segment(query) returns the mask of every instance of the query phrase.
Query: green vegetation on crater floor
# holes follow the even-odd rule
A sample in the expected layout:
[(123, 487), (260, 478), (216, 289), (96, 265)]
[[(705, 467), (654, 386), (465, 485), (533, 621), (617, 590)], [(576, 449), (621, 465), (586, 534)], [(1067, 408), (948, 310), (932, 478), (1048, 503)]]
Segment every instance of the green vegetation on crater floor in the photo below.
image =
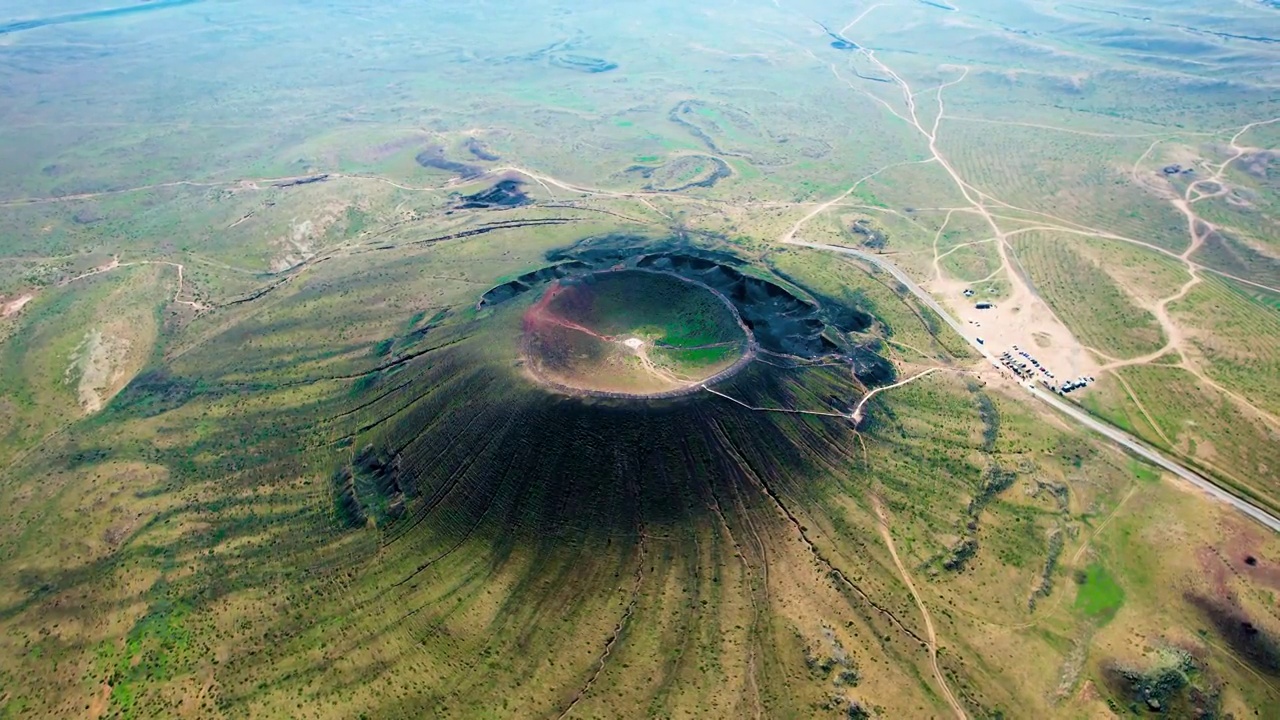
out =
[[(1096, 379), (1067, 398), (1263, 507), (1279, 507), (1277, 264), (1280, 51), (1266, 4), (1189, 2), (1101, 8), (1085, 4), (903, 2), (852, 8), (828, 0), (605, 3), (553, 0), (506, 4), (339, 0), (296, 8), (280, 3), (39, 1), (0, 22), (0, 589), (0, 718), (623, 718), (1280, 717), (1280, 537), (1047, 409), (981, 357), (1018, 344), (1059, 376)], [(915, 282), (961, 322), (958, 333), (910, 285)]]
[[(731, 309), (726, 303), (706, 288), (668, 274), (636, 271), (600, 273), (585, 277), (579, 284), (567, 287), (546, 307), (549, 312), (590, 327), (603, 335), (625, 338), (634, 335), (674, 348), (694, 348), (721, 343), (742, 343), (743, 334)], [(580, 303), (574, 301), (579, 292), (588, 296)]]
[(597, 272), (556, 280), (523, 315), (521, 344), (532, 374), (566, 390), (608, 394), (653, 395), (696, 391), (700, 383), (720, 378), (750, 362), (754, 342), (729, 301), (708, 287), (673, 274), (632, 269)]

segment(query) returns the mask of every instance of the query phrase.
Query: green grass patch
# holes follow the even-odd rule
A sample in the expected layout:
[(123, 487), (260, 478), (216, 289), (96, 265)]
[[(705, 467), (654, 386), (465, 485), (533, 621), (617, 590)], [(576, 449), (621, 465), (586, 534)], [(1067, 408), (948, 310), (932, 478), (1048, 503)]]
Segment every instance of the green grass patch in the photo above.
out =
[(673, 359), (683, 363), (698, 365), (720, 362), (729, 357), (738, 353), (738, 345), (731, 345), (719, 347), (701, 348), (672, 352)]
[[(1001, 266), (991, 243), (984, 243), (979, 245), (969, 245), (952, 250), (942, 261), (945, 270), (954, 277), (969, 282), (976, 283), (992, 276)], [(985, 286), (981, 288), (983, 299), (988, 297)], [(995, 298), (995, 293), (989, 295)]]
[(730, 363), (742, 354), (743, 346), (740, 342), (721, 346), (687, 349), (655, 347), (651, 352), (651, 359), (681, 373), (695, 373), (711, 367)]
[(615, 336), (633, 335), (653, 339), (668, 347), (691, 348), (740, 340), (742, 336), (731, 310), (717, 297), (706, 289), (673, 277), (654, 273), (626, 272), (599, 275), (590, 282), (591, 300), (589, 307), (564, 309), (571, 317), (599, 330), (603, 334)]
[(1149, 483), (1157, 481), (1160, 476), (1158, 471), (1149, 465), (1135, 459), (1130, 461), (1130, 468), (1135, 478), (1140, 481)]
[(1123, 589), (1100, 563), (1094, 563), (1076, 576), (1077, 590), (1074, 606), (1081, 613), (1104, 624), (1112, 619), (1125, 600), (1125, 594)]

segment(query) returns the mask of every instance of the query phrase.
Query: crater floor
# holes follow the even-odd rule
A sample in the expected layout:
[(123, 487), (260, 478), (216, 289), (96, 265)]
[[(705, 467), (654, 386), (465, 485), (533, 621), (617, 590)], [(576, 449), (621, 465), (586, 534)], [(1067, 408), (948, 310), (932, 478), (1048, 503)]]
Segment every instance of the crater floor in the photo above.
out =
[(697, 390), (702, 385), (727, 378), (749, 363), (755, 352), (755, 338), (734, 307), (721, 293), (703, 284), (666, 272), (630, 269), (605, 271), (554, 282), (524, 316), (522, 346), (527, 368), (538, 381), (566, 392), (598, 395), (648, 397), (677, 395)]

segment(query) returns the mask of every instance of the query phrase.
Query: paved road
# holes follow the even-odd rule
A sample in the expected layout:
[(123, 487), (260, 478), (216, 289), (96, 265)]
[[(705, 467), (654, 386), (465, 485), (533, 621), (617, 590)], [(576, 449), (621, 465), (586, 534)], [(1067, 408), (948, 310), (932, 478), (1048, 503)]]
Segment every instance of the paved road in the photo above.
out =
[[(1275, 532), (1280, 532), (1280, 519), (1246, 500), (1230, 493), (1203, 476), (1185, 467), (1124, 431), (1102, 422), (1077, 407), (1062, 400), (1052, 393), (1038, 390), (1033, 386), (1022, 385), (1036, 398), (1131, 452), (1182, 478), (1215, 499), (1228, 504)], [(887, 272), (936, 313), (980, 354), (999, 368), (998, 360), (971, 336), (963, 325), (898, 267), (881, 256), (846, 247), (788, 240), (788, 244), (841, 253), (866, 261)]]

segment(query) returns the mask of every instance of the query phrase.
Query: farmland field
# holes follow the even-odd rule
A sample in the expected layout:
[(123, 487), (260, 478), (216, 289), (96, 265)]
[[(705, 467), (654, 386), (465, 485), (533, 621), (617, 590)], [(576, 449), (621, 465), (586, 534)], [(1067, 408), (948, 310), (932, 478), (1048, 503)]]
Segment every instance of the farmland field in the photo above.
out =
[(1280, 376), (1280, 315), (1265, 304), (1277, 296), (1255, 295), (1216, 278), (1210, 278), (1171, 308), (1172, 313), (1189, 329), (1191, 351), (1203, 361), (1207, 373), (1227, 388), (1255, 399), (1258, 408), (1273, 416), (1280, 416), (1280, 388), (1267, 380)]
[(1101, 267), (1080, 256), (1066, 239), (1047, 234), (1028, 234), (1017, 239), (1013, 244), (1020, 266), (1025, 269), (1034, 287), (1049, 303), (1081, 342), (1113, 358), (1121, 359), (1149, 354), (1163, 348), (1167, 341), (1156, 319), (1149, 311), (1137, 306)]
[(0, 6), (0, 560), (0, 718), (1043, 718), (1280, 716), (1280, 18), (1276, 3), (746, 0), (504, 3), (389, 0), (44, 0)]

